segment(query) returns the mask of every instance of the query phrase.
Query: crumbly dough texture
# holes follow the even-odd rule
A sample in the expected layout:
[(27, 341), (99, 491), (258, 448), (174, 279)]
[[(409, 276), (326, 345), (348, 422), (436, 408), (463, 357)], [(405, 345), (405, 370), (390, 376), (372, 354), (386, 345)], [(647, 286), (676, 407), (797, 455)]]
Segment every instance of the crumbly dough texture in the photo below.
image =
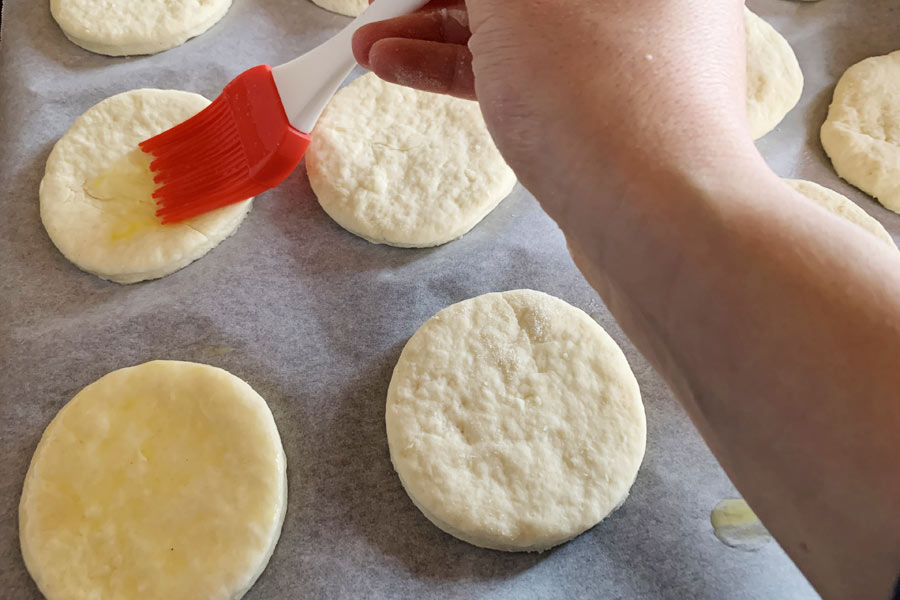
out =
[(330, 11), (347, 16), (355, 17), (363, 13), (369, 4), (368, 0), (311, 0), (317, 5)]
[(747, 110), (750, 129), (754, 139), (759, 139), (776, 127), (791, 109), (798, 103), (802, 93), (804, 78), (795, 54), (787, 41), (772, 26), (750, 10), (745, 8), (744, 13), (747, 38)]
[(286, 507), (286, 460), (274, 420), (265, 401), (245, 382), (221, 369), (194, 363), (156, 361), (112, 372), (79, 392), (54, 418), (41, 437), (26, 476), (19, 509), (20, 543), (26, 566), (47, 600), (170, 600), (179, 599), (230, 600), (242, 597), (265, 568), (279, 538)]
[(589, 315), (556, 298), (530, 289), (488, 294), (450, 306), (436, 314), (415, 333), (402, 352), (389, 387), (386, 406), (386, 426), (392, 464), (414, 504), (439, 528), (474, 545), (506, 551), (541, 551), (571, 539), (598, 523), (623, 503), (636, 476), (645, 451), (646, 433), (645, 415), (637, 383), (620, 348)]
[(404, 247), (427, 247), (439, 245), (461, 237), (489, 213), (514, 187), (516, 179), (492, 141), (476, 102), (423, 92), (384, 82), (373, 74), (366, 74), (336, 94), (314, 128), (306, 162), (311, 184), (323, 209), (342, 227), (372, 242)]
[(152, 54), (172, 48), (208, 30), (226, 14), (232, 4), (231, 0), (50, 0), (51, 13), (67, 37), (74, 43), (90, 51), (111, 56)]
[(900, 50), (887, 55), (866, 59), (848, 69), (838, 82), (827, 118), (821, 130), (821, 141), (837, 172), (842, 178), (878, 200), (887, 208), (900, 213)]
[(182, 91), (141, 89), (118, 94), (99, 103), (83, 114), (57, 143), (49, 156), (40, 189), (40, 210), (43, 223), (52, 241), (66, 257), (80, 268), (106, 279), (122, 283), (131, 283), (161, 277), (181, 269), (208, 252), (236, 230), (251, 207), (251, 200), (228, 206), (177, 224), (163, 226), (153, 215), (155, 207), (149, 195), (141, 201), (95, 198), (89, 192), (89, 182), (136, 148), (138, 143), (187, 119), (207, 106), (209, 101), (199, 95)]
[(785, 181), (795, 190), (837, 215), (863, 228), (891, 246), (891, 248), (897, 250), (897, 246), (890, 235), (881, 224), (848, 198), (837, 192), (813, 182), (802, 180), (786, 179)]

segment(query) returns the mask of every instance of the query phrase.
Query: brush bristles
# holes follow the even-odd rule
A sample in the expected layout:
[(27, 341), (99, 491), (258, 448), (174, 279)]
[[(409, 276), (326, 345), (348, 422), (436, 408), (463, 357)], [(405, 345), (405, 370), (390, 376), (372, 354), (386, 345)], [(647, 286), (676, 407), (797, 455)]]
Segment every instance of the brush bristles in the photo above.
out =
[(173, 223), (250, 198), (281, 183), (296, 167), (310, 143), (310, 136), (291, 127), (269, 66), (261, 65), (247, 70), (226, 85), (219, 97), (204, 110), (185, 122), (140, 144), (143, 150), (154, 157), (150, 167), (155, 174), (154, 180), (159, 186), (153, 194), (159, 207), (157, 213), (164, 223)]
[(156, 214), (166, 223), (177, 222), (225, 205), (246, 199), (259, 192), (249, 176), (250, 166), (231, 108), (226, 100), (221, 97), (190, 119), (140, 144), (141, 149), (155, 157), (150, 166), (155, 175), (154, 180), (159, 186), (153, 194), (159, 207)]

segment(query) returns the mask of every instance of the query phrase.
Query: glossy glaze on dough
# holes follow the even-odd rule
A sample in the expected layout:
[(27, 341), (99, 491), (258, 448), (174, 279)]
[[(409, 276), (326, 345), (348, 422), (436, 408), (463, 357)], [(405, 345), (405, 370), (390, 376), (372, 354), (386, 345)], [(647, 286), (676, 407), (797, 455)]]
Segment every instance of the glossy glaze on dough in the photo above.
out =
[(795, 107), (801, 97), (804, 80), (798, 61), (789, 43), (772, 26), (750, 10), (745, 8), (744, 13), (747, 38), (747, 111), (751, 133), (754, 139), (760, 138), (777, 126), (791, 109)]
[(843, 179), (875, 198), (891, 211), (900, 212), (900, 50), (891, 54), (867, 59), (849, 68), (838, 82), (827, 118), (821, 130), (821, 141), (837, 172)]
[(40, 186), (40, 207), (42, 221), (52, 241), (65, 256), (80, 268), (106, 279), (122, 283), (131, 283), (161, 277), (181, 269), (204, 255), (236, 230), (250, 209), (251, 201), (231, 205), (177, 224), (163, 226), (154, 216), (153, 198), (97, 198), (91, 195), (91, 183), (136, 149), (138, 143), (187, 119), (207, 106), (210, 102), (200, 95), (181, 91), (144, 89), (125, 92), (102, 101), (80, 116), (54, 147), (47, 161), (44, 177)]
[(637, 383), (618, 345), (584, 312), (552, 296), (528, 289), (483, 295), (446, 308), (427, 321), (406, 344), (392, 376), (386, 404), (386, 425), (392, 463), (410, 498), (435, 525), (453, 535), (478, 546), (509, 551), (540, 551), (564, 542), (597, 524), (625, 500), (644, 456), (647, 426)]
[(373, 74), (367, 74), (338, 92), (328, 106), (314, 129), (306, 163), (311, 184), (323, 209), (345, 229), (372, 242), (404, 247), (431, 247), (457, 239), (475, 226), (509, 194), (516, 182), (515, 175), (506, 164), (491, 139), (477, 103), (441, 95), (422, 92), (384, 82)]
[(286, 461), (276, 426), (267, 404), (247, 383), (221, 369), (195, 363), (156, 361), (112, 372), (82, 390), (63, 407), (44, 432), (26, 476), (19, 508), (20, 543), (26, 566), (47, 600), (168, 600), (179, 599), (234, 600), (244, 595), (266, 566), (279, 537), (286, 508)]
[(114, 56), (152, 54), (177, 46), (209, 29), (225, 15), (231, 5), (231, 0), (50, 0), (51, 13), (67, 37), (74, 43), (92, 52)]

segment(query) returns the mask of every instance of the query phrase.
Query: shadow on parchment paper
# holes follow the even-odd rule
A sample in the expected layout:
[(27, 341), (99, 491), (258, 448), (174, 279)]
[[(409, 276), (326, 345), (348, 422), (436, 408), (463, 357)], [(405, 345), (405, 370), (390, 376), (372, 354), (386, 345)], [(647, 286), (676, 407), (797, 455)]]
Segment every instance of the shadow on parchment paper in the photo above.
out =
[(405, 492), (391, 465), (384, 422), (385, 399), (392, 372), (405, 342), (396, 345), (368, 369), (369, 373), (350, 385), (335, 401), (340, 403), (338, 412), (328, 433), (329, 447), (345, 449), (336, 463), (340, 477), (330, 479), (322, 489), (327, 503), (333, 504), (356, 534), (364, 538), (383, 555), (400, 562), (407, 572), (418, 577), (451, 580), (502, 579), (529, 568), (551, 555), (552, 551), (540, 555), (496, 552), (479, 548), (458, 540), (435, 527), (413, 504)]

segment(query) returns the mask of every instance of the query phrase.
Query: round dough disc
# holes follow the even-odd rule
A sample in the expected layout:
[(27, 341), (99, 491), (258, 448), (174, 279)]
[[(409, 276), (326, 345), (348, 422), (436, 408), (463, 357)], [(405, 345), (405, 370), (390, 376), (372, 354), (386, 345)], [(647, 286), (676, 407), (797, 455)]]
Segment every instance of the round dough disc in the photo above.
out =
[(891, 246), (892, 249), (897, 250), (895, 243), (890, 235), (881, 224), (849, 199), (837, 192), (813, 182), (802, 180), (784, 179), (792, 188), (835, 214), (863, 228)]
[(789, 43), (773, 27), (750, 10), (745, 8), (744, 13), (747, 38), (747, 110), (751, 133), (754, 139), (759, 139), (777, 126), (791, 109), (798, 103), (802, 93), (804, 78), (796, 57)]
[(50, 0), (51, 13), (69, 40), (81, 47), (93, 52), (113, 56), (151, 54), (163, 51), (177, 46), (209, 29), (225, 15), (231, 6), (231, 0)]
[(516, 179), (492, 141), (476, 102), (423, 92), (384, 82), (372, 73), (361, 77), (335, 95), (316, 125), (306, 159), (310, 182), (322, 207), (336, 222), (349, 231), (372, 242), (404, 247), (432, 247), (460, 238), (485, 217), (514, 187)]
[(506, 551), (541, 551), (567, 541), (595, 525), (623, 503), (643, 460), (647, 427), (638, 385), (619, 347), (589, 315), (556, 298), (530, 289), (483, 295), (448, 307), (429, 319), (408, 341), (395, 368), (387, 396), (386, 426), (392, 464), (414, 504), (439, 528), (474, 545)]
[(900, 50), (887, 55), (867, 59), (849, 68), (838, 82), (827, 118), (821, 130), (821, 141), (837, 172), (842, 178), (878, 200), (887, 208), (900, 213)]
[(195, 363), (156, 361), (110, 373), (82, 390), (56, 415), (42, 436), (28, 469), (19, 508), (20, 543), (26, 566), (47, 600), (84, 600), (102, 598), (125, 600), (172, 600), (178, 598), (233, 600), (243, 596), (266, 566), (278, 540), (286, 508), (286, 460), (273, 417), (266, 403), (246, 382), (220, 369)]
[(355, 17), (363, 13), (369, 4), (368, 0), (311, 0), (317, 5), (327, 10), (340, 14), (348, 16)]
[(40, 186), (40, 208), (42, 221), (52, 241), (67, 258), (81, 269), (120, 283), (131, 283), (161, 277), (181, 269), (208, 252), (236, 230), (251, 207), (251, 200), (228, 206), (177, 224), (163, 226), (155, 216), (155, 202), (150, 195), (154, 188), (149, 168), (149, 158), (137, 149), (138, 143), (187, 119), (207, 106), (210, 102), (199, 95), (181, 91), (142, 89), (118, 94), (99, 103), (80, 116), (54, 147), (47, 161), (45, 174)]

